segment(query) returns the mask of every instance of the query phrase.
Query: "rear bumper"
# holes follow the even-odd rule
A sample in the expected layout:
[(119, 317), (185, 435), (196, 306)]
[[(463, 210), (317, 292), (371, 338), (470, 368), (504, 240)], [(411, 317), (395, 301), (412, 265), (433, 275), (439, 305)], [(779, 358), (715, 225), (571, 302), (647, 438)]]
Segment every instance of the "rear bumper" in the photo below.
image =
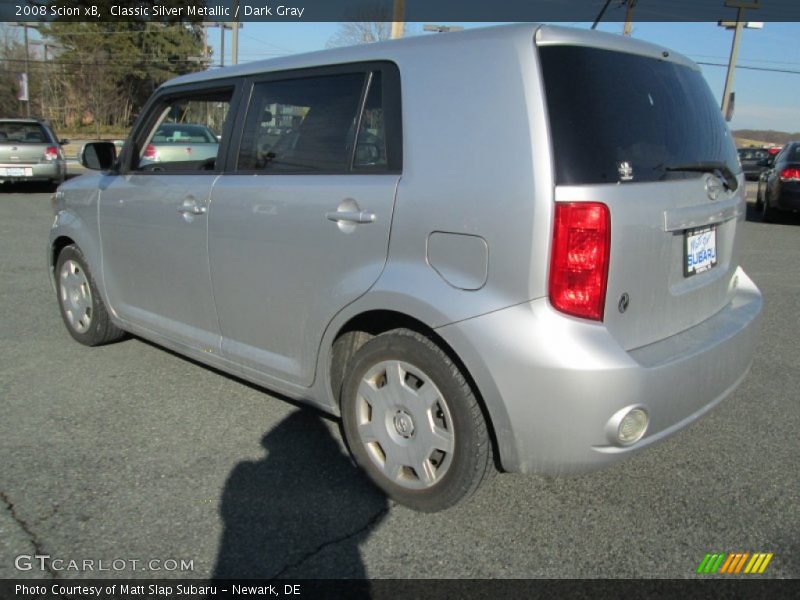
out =
[[(707, 321), (672, 337), (629, 352), (621, 348), (602, 325), (565, 317), (553, 310), (545, 298), (441, 328), (440, 333), (463, 358), (485, 400), (494, 425), (503, 466), (510, 471), (551, 474), (579, 473), (603, 467), (665, 438), (697, 419), (732, 392), (745, 376), (752, 361), (762, 303), (760, 292), (746, 274), (739, 268), (737, 291), (732, 301)], [(643, 438), (631, 446), (620, 446), (609, 432), (609, 423), (614, 415), (633, 406), (645, 408), (651, 422)]]
[(775, 199), (771, 204), (772, 207), (783, 210), (800, 210), (800, 185), (794, 184), (790, 187), (785, 185), (781, 186), (779, 193)]
[[(54, 161), (46, 163), (0, 163), (0, 182), (51, 181), (61, 181), (65, 178), (66, 172), (66, 163), (63, 161)], [(17, 171), (21, 169), (21, 174)]]

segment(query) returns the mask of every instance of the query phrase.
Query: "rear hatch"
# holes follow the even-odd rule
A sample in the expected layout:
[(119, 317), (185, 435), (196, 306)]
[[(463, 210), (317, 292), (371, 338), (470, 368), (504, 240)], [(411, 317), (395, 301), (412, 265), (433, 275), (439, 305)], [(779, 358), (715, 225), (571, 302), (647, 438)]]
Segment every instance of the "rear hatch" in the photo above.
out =
[(713, 96), (698, 68), (689, 60), (648, 44), (624, 41), (616, 36), (561, 37), (559, 28), (541, 28), (537, 37), (551, 131), (557, 202), (602, 202), (609, 208), (611, 228), (607, 287), (602, 321), (623, 347), (630, 350), (670, 336), (700, 323), (720, 310), (730, 300), (738, 259), (736, 231), (744, 211), (744, 186), (735, 146)]
[(0, 163), (9, 164), (35, 164), (43, 160), (46, 148), (54, 145), (44, 128), (36, 122), (0, 121)]

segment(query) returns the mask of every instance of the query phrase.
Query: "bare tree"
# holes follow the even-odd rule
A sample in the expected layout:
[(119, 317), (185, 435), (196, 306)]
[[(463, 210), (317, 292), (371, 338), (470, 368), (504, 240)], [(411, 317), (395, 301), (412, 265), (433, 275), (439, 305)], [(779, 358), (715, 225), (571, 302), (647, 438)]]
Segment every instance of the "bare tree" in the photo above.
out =
[(376, 42), (389, 39), (391, 32), (391, 22), (346, 22), (340, 24), (339, 29), (330, 39), (327, 44), (328, 48)]
[[(333, 35), (327, 43), (329, 48), (375, 42), (389, 39), (391, 35), (393, 14), (393, 3), (385, 0), (365, 0), (364, 4), (346, 13), (347, 22), (340, 23), (338, 31)], [(407, 27), (406, 34), (413, 33), (412, 29)]]

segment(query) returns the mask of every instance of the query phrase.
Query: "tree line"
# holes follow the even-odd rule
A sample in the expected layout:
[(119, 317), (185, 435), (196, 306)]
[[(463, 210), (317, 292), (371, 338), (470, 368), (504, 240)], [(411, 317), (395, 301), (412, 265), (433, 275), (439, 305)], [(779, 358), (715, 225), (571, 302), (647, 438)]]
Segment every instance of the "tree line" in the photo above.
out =
[[(56, 22), (37, 24), (38, 36), (29, 31), (27, 70), (30, 115), (49, 120), (57, 130), (86, 130), (99, 134), (103, 132), (117, 132), (127, 129), (150, 95), (163, 82), (173, 77), (206, 68), (204, 60), (208, 55), (203, 28), (199, 22), (155, 22), (141, 21), (93, 23), (89, 22)], [(20, 74), (26, 72), (26, 51), (21, 27), (4, 24), (0, 30), (0, 117), (27, 117), (28, 107), (18, 99)]]

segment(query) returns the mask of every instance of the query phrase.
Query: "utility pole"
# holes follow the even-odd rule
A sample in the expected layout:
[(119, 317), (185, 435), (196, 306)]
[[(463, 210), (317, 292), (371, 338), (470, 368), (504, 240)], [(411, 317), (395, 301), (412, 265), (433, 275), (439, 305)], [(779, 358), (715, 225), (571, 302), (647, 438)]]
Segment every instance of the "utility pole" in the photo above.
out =
[(235, 17), (233, 22), (232, 35), (232, 54), (231, 61), (233, 65), (238, 64), (238, 37), (240, 24), (238, 20), (238, 0), (233, 0), (233, 9)]
[(744, 28), (762, 28), (764, 23), (747, 23), (744, 19), (745, 9), (750, 8), (755, 9), (759, 8), (759, 4), (758, 0), (726, 0), (725, 6), (733, 8), (737, 8), (737, 18), (735, 22), (727, 22), (721, 21), (717, 25), (734, 30), (734, 34), (726, 77), (721, 108), (722, 113), (726, 120), (730, 120), (732, 116), (731, 105), (733, 82), (740, 42), (741, 33)]
[(391, 30), (391, 39), (403, 38), (404, 32), (404, 22), (405, 0), (394, 0), (393, 9), (393, 20)]
[(26, 107), (27, 117), (30, 117), (30, 91), (29, 72), (30, 74), (29, 65), (29, 47), (28, 26), (27, 22), (23, 24), (24, 32), (25, 54), (25, 70), (26, 84), (28, 88), (28, 97), (26, 103)]
[(49, 102), (47, 96), (50, 95), (52, 99), (52, 91), (50, 83), (49, 69), (49, 61), (50, 57), (49, 52), (50, 49), (63, 50), (63, 46), (45, 41), (31, 40), (29, 44), (35, 46), (43, 46), (43, 53), (44, 83), (39, 96), (41, 104), (41, 108), (40, 115), (44, 118), (50, 118), (47, 113), (53, 114), (54, 110), (55, 102)]
[(623, 30), (623, 36), (630, 36), (632, 31), (632, 26), (633, 10), (636, 5), (637, 0), (627, 0), (626, 18), (625, 23)]
[(29, 46), (28, 27), (38, 28), (37, 26), (26, 22), (20, 23), (12, 23), (11, 25), (19, 27), (23, 27), (24, 31), (25, 59), (25, 68), (23, 73), (21, 86), (24, 85), (24, 89), (20, 93), (24, 92), (24, 100), (22, 97), (18, 98), (26, 103), (26, 113), (29, 118), (30, 116), (30, 83)]

